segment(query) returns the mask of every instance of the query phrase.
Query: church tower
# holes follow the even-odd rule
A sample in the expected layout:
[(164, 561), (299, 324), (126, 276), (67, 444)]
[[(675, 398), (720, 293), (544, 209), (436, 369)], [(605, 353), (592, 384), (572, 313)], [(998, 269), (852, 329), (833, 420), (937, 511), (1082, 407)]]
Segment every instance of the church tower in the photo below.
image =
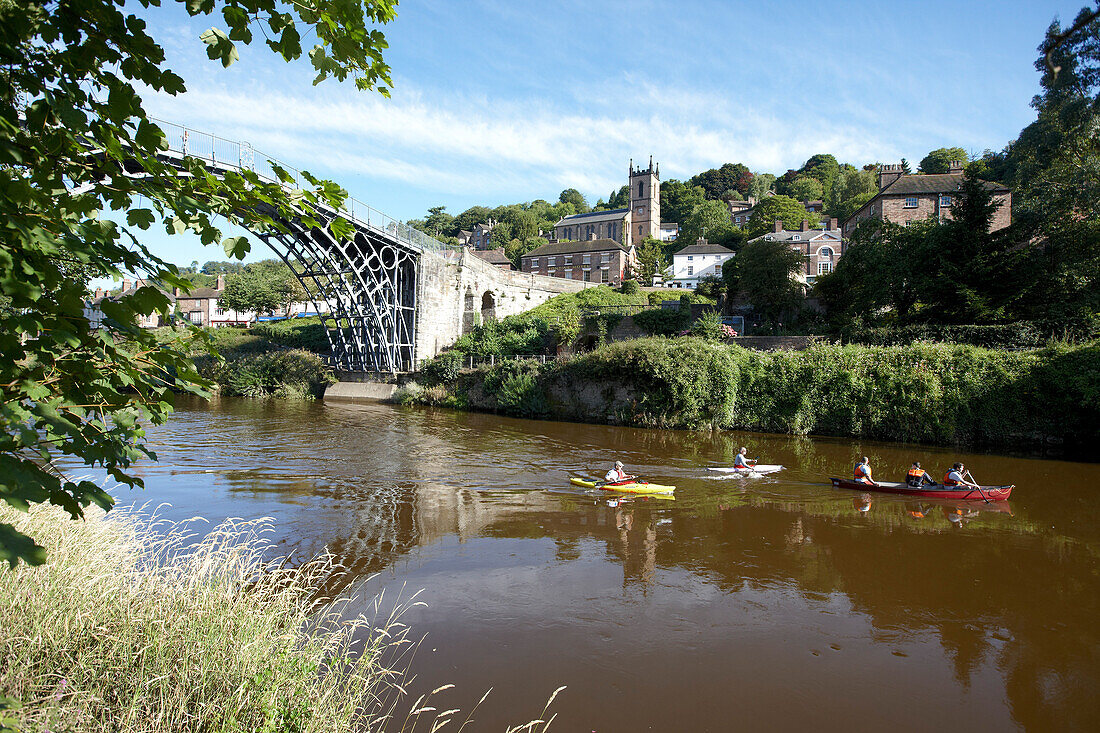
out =
[(659, 164), (655, 168), (651, 155), (648, 169), (635, 168), (630, 160), (630, 223), (629, 235), (625, 241), (629, 244), (638, 245), (647, 235), (659, 239), (660, 229), (660, 191)]

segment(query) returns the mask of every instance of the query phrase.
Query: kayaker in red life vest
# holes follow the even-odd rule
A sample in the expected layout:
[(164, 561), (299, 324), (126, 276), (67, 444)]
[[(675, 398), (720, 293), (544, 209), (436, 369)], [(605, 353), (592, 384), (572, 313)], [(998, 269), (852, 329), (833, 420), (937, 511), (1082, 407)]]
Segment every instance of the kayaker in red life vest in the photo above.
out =
[(919, 462), (914, 462), (907, 473), (906, 481), (907, 485), (914, 488), (918, 488), (926, 483), (931, 484), (935, 483), (933, 479), (922, 469)]
[(955, 486), (966, 486), (979, 489), (978, 485), (965, 479), (966, 469), (964, 464), (960, 462), (956, 462), (950, 470), (945, 475), (943, 481), (943, 485), (948, 487)]
[(751, 469), (757, 462), (755, 459), (746, 459), (747, 451), (747, 447), (741, 447), (739, 453), (735, 456), (734, 463), (735, 468)]
[(606, 473), (605, 477), (605, 481), (609, 483), (615, 483), (634, 478), (634, 476), (625, 473), (624, 469), (624, 464), (620, 461), (616, 461), (613, 468)]
[(869, 463), (869, 459), (867, 456), (863, 456), (861, 461), (855, 465), (854, 472), (854, 480), (873, 485), (872, 471)]

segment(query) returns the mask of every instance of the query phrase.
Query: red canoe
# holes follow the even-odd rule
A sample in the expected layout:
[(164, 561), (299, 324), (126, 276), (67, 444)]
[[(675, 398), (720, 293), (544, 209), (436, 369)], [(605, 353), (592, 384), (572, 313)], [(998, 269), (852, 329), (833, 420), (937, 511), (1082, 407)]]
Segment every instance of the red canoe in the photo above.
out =
[(831, 477), (831, 481), (834, 487), (864, 491), (877, 491), (912, 496), (945, 499), (954, 499), (968, 501), (980, 501), (984, 499), (992, 501), (1008, 500), (1015, 485), (993, 486), (981, 486), (981, 491), (967, 486), (950, 487), (939, 484), (926, 484), (919, 488), (910, 487), (906, 483), (880, 482), (869, 484), (854, 480)]

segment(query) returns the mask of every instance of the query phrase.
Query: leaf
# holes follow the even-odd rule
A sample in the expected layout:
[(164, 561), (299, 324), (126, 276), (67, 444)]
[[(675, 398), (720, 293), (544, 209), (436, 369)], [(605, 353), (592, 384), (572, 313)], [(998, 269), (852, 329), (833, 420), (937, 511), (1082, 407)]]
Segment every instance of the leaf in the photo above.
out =
[(132, 209), (127, 212), (127, 221), (129, 225), (138, 227), (143, 230), (147, 230), (155, 220), (155, 216), (150, 209), (141, 208)]
[(20, 560), (31, 566), (37, 566), (43, 564), (46, 559), (46, 552), (45, 548), (37, 544), (32, 538), (17, 531), (12, 525), (0, 523), (0, 561), (7, 561), (11, 569), (15, 568)]
[(239, 54), (234, 43), (229, 38), (225, 32), (217, 28), (211, 28), (200, 34), (200, 39), (208, 45), (207, 53), (209, 58), (213, 60), (220, 59), (224, 67), (228, 67), (239, 59)]
[(236, 259), (242, 259), (247, 255), (250, 250), (250, 245), (246, 237), (242, 236), (230, 237), (223, 240), (222, 244), (223, 248), (227, 255)]

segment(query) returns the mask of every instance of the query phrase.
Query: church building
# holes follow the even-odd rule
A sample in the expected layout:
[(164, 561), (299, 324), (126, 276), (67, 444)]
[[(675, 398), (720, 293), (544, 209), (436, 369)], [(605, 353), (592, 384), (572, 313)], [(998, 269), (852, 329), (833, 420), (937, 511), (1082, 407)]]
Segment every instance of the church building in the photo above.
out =
[(629, 166), (630, 208), (576, 214), (564, 217), (555, 224), (552, 241), (588, 241), (600, 239), (608, 239), (623, 244), (629, 249), (638, 244), (646, 237), (661, 238), (659, 165), (655, 167), (651, 156), (648, 168), (635, 168), (631, 160)]

